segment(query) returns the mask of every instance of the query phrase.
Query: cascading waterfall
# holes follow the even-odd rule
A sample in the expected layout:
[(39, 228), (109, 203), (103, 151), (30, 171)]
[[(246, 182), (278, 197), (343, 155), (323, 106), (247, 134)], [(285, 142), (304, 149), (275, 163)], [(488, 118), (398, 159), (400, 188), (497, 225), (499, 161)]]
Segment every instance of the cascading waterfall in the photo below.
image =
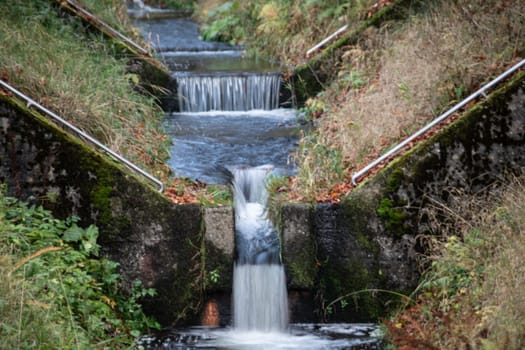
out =
[(279, 72), (265, 73), (227, 74), (213, 74), (209, 75), (182, 73), (175, 74), (177, 82), (177, 90), (179, 105), (180, 112), (199, 112), (215, 110), (228, 111), (245, 111), (257, 109), (269, 110), (278, 108), (279, 102), (280, 76)]
[(253, 168), (233, 170), (233, 183), (236, 229), (236, 246), (237, 258), (234, 268), (233, 301), (234, 327), (239, 330), (248, 331), (278, 332), (286, 330), (288, 322), (288, 308), (286, 282), (284, 267), (280, 264), (279, 241), (278, 235), (273, 225), (267, 217), (266, 204), (268, 195), (265, 186), (265, 180), (268, 174), (273, 169), (269, 166), (261, 166)]
[[(239, 49), (225, 44), (200, 41), (197, 25), (187, 18), (150, 20), (148, 15), (161, 9), (136, 10), (136, 17), (146, 19), (141, 22), (145, 38), (158, 38), (153, 45), (163, 56), (178, 83), (177, 91), (181, 113), (171, 113), (166, 117), (174, 142), (171, 165), (175, 172), (194, 179), (205, 179), (214, 183), (223, 183), (225, 174), (234, 188), (236, 251), (233, 280), (233, 327), (220, 328), (199, 326), (180, 329), (168, 329), (165, 333), (144, 337), (138, 344), (148, 350), (172, 349), (191, 350), (199, 348), (231, 350), (252, 349), (336, 350), (347, 349), (375, 349), (377, 325), (324, 324), (320, 326), (307, 323), (288, 323), (288, 305), (285, 274), (280, 255), (280, 244), (277, 232), (267, 217), (265, 180), (271, 170), (273, 174), (288, 174), (288, 156), (295, 146), (296, 135), (290, 131), (295, 128), (296, 115), (294, 111), (278, 109), (280, 73), (274, 72), (278, 67), (242, 59)], [(210, 300), (212, 316), (221, 318), (220, 302)], [(261, 166), (247, 169), (238, 169), (238, 165), (256, 165), (270, 163), (276, 167)], [(137, 3), (135, 10), (143, 4), (141, 0), (128, 0)]]

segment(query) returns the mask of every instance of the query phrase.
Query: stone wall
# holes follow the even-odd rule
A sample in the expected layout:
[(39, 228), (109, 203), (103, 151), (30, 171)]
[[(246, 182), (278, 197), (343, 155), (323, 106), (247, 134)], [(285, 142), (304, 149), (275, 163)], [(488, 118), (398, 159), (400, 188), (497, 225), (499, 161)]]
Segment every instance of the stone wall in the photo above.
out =
[(196, 205), (175, 205), (125, 168), (76, 139), (18, 101), (0, 94), (0, 182), (7, 185), (8, 194), (30, 202), (42, 204), (60, 218), (76, 215), (80, 217), (80, 225), (96, 224), (99, 228), (103, 253), (119, 263), (126, 287), (130, 287), (134, 280), (141, 279), (146, 287), (155, 287), (159, 292), (157, 297), (146, 303), (146, 309), (157, 316), (162, 323), (167, 324), (173, 322), (201, 300), (203, 270), (202, 259), (202, 208)]
[[(314, 221), (319, 263), (318, 288), (320, 295), (318, 302), (324, 315), (331, 320), (365, 320), (382, 315), (397, 298), (392, 292), (410, 293), (417, 285), (419, 275), (416, 262), (417, 254), (422, 251), (417, 238), (430, 233), (425, 212), (432, 202), (439, 201), (445, 204), (453, 191), (479, 192), (488, 185), (503, 180), (509, 173), (521, 173), (525, 168), (525, 72), (523, 71), (464, 113), (443, 131), (412, 149), (353, 191), (340, 205), (317, 205)], [(340, 302), (327, 309), (329, 302), (347, 294), (345, 310)]]

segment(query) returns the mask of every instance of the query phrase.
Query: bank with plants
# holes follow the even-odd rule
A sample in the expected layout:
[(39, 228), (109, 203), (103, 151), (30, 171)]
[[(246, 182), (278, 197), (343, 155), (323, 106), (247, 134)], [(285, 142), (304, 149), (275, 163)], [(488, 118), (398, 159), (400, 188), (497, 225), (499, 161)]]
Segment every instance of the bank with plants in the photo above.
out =
[[(245, 44), (250, 54), (280, 62), (291, 77), (295, 67), (307, 65), (315, 66), (314, 76), (323, 77), (322, 91), (300, 106), (315, 127), (303, 136), (296, 156), (299, 173), (289, 184), (290, 192), (288, 199), (307, 201), (335, 201), (349, 191), (351, 174), (465, 97), (525, 56), (524, 5), (521, 1), (360, 1), (356, 2), (271, 0), (256, 2), (220, 1), (199, 3), (199, 18), (205, 22), (203, 35)], [(307, 50), (345, 24), (350, 25), (347, 34), (353, 33), (351, 40), (326, 46), (323, 51), (313, 57), (306, 57)], [(321, 66), (314, 65), (319, 55), (326, 56)], [(391, 6), (396, 6), (394, 13), (384, 10)], [(366, 22), (377, 15), (378, 19), (371, 22)], [(242, 33), (233, 29), (242, 27)]]
[(155, 321), (145, 316), (139, 303), (141, 298), (154, 295), (155, 290), (143, 288), (140, 281), (136, 281), (129, 294), (122, 294), (120, 286), (121, 280), (117, 270), (118, 264), (99, 255), (98, 230), (95, 226), (81, 227), (77, 225), (78, 218), (72, 217), (62, 220), (54, 218), (51, 213), (40, 206), (30, 205), (7, 195), (3, 186), (0, 192), (0, 272), (2, 283), (0, 287), (0, 337), (4, 348), (16, 349), (43, 348), (72, 349), (123, 349), (131, 346), (138, 335), (158, 326)]
[[(299, 106), (314, 127), (302, 137), (296, 157), (299, 172), (296, 178), (275, 180), (273, 190), (281, 200), (340, 203), (345, 205), (359, 197), (359, 193), (346, 197), (353, 187), (350, 183), (351, 174), (434, 118), (518, 61), (525, 57), (525, 8), (521, 1), (406, 1), (402, 18), (388, 19), (363, 28), (355, 39), (339, 47), (330, 47), (337, 55), (325, 51), (322, 70), (313, 72), (324, 76), (322, 91)], [(445, 196), (421, 213), (423, 218), (407, 214), (420, 205), (408, 200), (415, 188), (408, 186), (399, 192), (399, 172), (388, 170), (383, 189), (384, 198), (379, 198), (369, 210), (375, 212), (373, 221), (357, 217), (353, 226), (382, 226), (398, 243), (411, 228), (426, 234), (417, 236), (415, 257), (422, 258), (412, 266), (423, 272), (419, 287), (404, 300), (406, 308), (385, 321), (393, 347), (422, 349), (477, 348), (491, 349), (523, 347), (523, 309), (511, 305), (521, 305), (523, 281), (516, 265), (521, 253), (519, 244), (514, 244), (522, 233), (520, 196), (524, 193), (522, 179), (512, 180), (503, 176), (494, 188), (481, 186), (487, 172), (475, 168), (468, 176), (460, 172), (451, 177), (450, 186), (434, 187)], [(353, 30), (384, 7), (398, 2), (388, 1), (329, 2), (272, 0), (257, 2), (220, 1), (200, 3), (200, 19), (205, 22), (204, 35), (246, 45), (250, 54), (282, 62), (287, 76), (293, 76), (294, 68), (316, 61), (305, 55), (305, 51), (346, 23)], [(331, 295), (326, 304), (336, 311), (348, 306), (339, 305), (348, 286), (337, 286), (339, 295)], [(370, 254), (377, 254), (378, 245), (369, 238), (356, 232), (357, 245), (370, 248)], [(485, 158), (474, 151), (469, 159), (474, 163), (483, 162)], [(510, 124), (507, 130), (520, 130), (519, 125)], [(463, 189), (470, 193), (465, 197), (456, 197)], [(458, 159), (464, 159), (464, 150), (458, 149)], [(423, 176), (434, 177), (420, 166)], [(445, 148), (436, 147), (434, 156)], [(351, 299), (359, 293), (348, 292)], [(359, 189), (367, 193), (366, 185)], [(389, 246), (389, 240), (380, 242)]]

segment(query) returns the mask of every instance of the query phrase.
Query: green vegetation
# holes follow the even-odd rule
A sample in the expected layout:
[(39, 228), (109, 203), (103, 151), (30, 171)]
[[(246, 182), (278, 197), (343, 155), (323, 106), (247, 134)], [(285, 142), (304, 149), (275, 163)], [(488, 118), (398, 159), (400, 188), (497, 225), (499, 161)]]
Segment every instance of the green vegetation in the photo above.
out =
[(210, 39), (218, 39), (234, 43), (246, 45), (250, 54), (277, 60), (286, 66), (291, 67), (306, 62), (305, 54), (308, 49), (343, 25), (349, 23), (351, 27), (358, 24), (360, 19), (366, 18), (368, 9), (375, 1), (369, 0), (360, 0), (351, 3), (347, 1), (335, 0), (324, 1), (318, 0), (301, 1), (289, 0), (233, 1), (216, 0), (214, 1), (197, 1), (197, 15), (204, 24), (203, 29), (204, 37)]
[(404, 223), (407, 215), (403, 212), (403, 209), (398, 207), (394, 207), (393, 201), (388, 198), (383, 198), (380, 202), (378, 207), (376, 211), (379, 217), (385, 221), (385, 226), (388, 231), (398, 236), (402, 236), (406, 231), (408, 226)]
[[(435, 117), (459, 99), (469, 94), (482, 84), (525, 55), (525, 2), (516, 0), (502, 1), (498, 0), (452, 1), (441, 0), (405, 2), (405, 19), (383, 21), (378, 25), (361, 27), (376, 14), (380, 14), (391, 1), (320, 1), (266, 0), (249, 2), (216, 0), (199, 3), (199, 17), (213, 32), (220, 31), (214, 37), (245, 44), (251, 54), (282, 62), (286, 70), (307, 62), (306, 51), (343, 25), (348, 23), (350, 32), (359, 29), (356, 39), (338, 50), (337, 57), (327, 58), (317, 74), (325, 74), (333, 78), (319, 95), (306, 102), (306, 111), (315, 128), (302, 139), (296, 158), (300, 169), (297, 180), (292, 182), (293, 198), (325, 200), (340, 182), (348, 183), (350, 174)], [(242, 26), (242, 32), (232, 30), (232, 26)]]
[(137, 336), (151, 327), (158, 327), (157, 323), (145, 317), (138, 302), (142, 297), (155, 295), (153, 290), (142, 288), (140, 281), (136, 281), (128, 295), (121, 294), (120, 278), (116, 271), (117, 263), (98, 257), (100, 247), (97, 243), (98, 229), (93, 226), (82, 228), (77, 226), (75, 217), (64, 220), (57, 220), (41, 207), (31, 206), (6, 196), (3, 189), (0, 193), (0, 275), (2, 282), (0, 286), (0, 334), (3, 349), (116, 349), (129, 348)]
[(76, 3), (80, 5), (91, 13), (95, 15), (100, 19), (121, 33), (129, 37), (137, 42), (140, 42), (143, 47), (148, 47), (147, 43), (142, 41), (139, 31), (131, 25), (131, 21), (127, 13), (126, 1), (100, 0), (76, 0)]
[(525, 255), (525, 179), (521, 177), (512, 181), (502, 189), (494, 189), (489, 196), (459, 196), (445, 204), (438, 205), (429, 213), (433, 219), (433, 235), (428, 237), (427, 243), (430, 248), (423, 262), (428, 268), (417, 291), (417, 299), (387, 322), (390, 341), (397, 347), (407, 346), (411, 348), (440, 349), (522, 349), (525, 344), (525, 269), (523, 262)]
[(128, 58), (122, 57), (97, 34), (86, 32), (77, 18), (59, 18), (50, 1), (36, 0), (30, 1), (0, 2), (0, 10), (2, 17), (0, 24), (0, 77), (6, 81), (104, 143), (113, 150), (121, 154), (159, 177), (166, 177), (169, 171), (165, 161), (168, 156), (168, 140), (161, 127), (161, 123), (164, 115), (153, 97), (140, 94), (136, 88), (137, 76), (125, 73)]
[(233, 45), (237, 43), (242, 38), (245, 36), (244, 29), (240, 22), (240, 18), (232, 13), (239, 8), (239, 2), (227, 2), (209, 11), (207, 15), (210, 18), (214, 18), (213, 22), (209, 25), (204, 25), (202, 32), (204, 40), (213, 41), (219, 41), (228, 42)]

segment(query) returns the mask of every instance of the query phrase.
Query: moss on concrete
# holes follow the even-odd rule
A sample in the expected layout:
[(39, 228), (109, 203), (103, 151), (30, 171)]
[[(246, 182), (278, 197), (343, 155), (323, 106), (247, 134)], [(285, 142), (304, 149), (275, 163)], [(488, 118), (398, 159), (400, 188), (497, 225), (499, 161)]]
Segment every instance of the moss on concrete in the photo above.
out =
[(367, 252), (375, 256), (379, 251), (379, 246), (371, 234), (370, 223), (371, 214), (374, 210), (375, 206), (374, 197), (364, 193), (365, 192), (356, 192), (345, 199), (342, 203), (344, 210), (345, 221), (343, 225), (348, 228), (349, 234), (356, 238), (361, 248)]
[(277, 223), (281, 238), (281, 250), (284, 264), (286, 269), (288, 282), (289, 287), (295, 289), (309, 289), (314, 287), (317, 277), (318, 270), (317, 261), (317, 248), (314, 235), (312, 228), (312, 217), (313, 209), (311, 205), (305, 204), (293, 204), (289, 203), (281, 207), (279, 211), (279, 219)]
[(377, 292), (377, 285), (384, 285), (381, 275), (377, 274), (376, 268), (372, 268), (364, 265), (362, 261), (358, 259), (354, 259), (345, 265), (332, 265), (329, 261), (321, 267), (320, 297), (324, 310), (322, 308), (323, 317), (325, 321), (336, 322), (340, 321), (349, 322), (366, 322), (375, 321), (386, 314), (386, 309), (388, 304), (397, 302), (398, 296), (378, 293)]
[[(400, 291), (410, 292), (417, 282), (417, 272), (414, 260), (408, 260), (412, 253), (406, 249), (415, 249), (415, 238), (424, 228), (421, 224), (421, 209), (428, 205), (427, 195), (445, 199), (450, 187), (476, 190), (495, 180), (507, 171), (525, 166), (525, 158), (522, 150), (525, 146), (525, 132), (516, 129), (511, 140), (505, 138), (512, 125), (523, 125), (523, 116), (515, 113), (514, 118), (520, 121), (514, 124), (506, 118), (512, 113), (509, 104), (510, 98), (516, 95), (520, 89), (525, 92), (525, 72), (518, 73), (476, 105), (471, 107), (456, 120), (439, 133), (420, 143), (384, 168), (349, 194), (341, 203), (343, 215), (337, 215), (333, 227), (329, 228), (328, 246), (331, 250), (322, 252), (320, 258), (322, 263), (319, 273), (320, 301), (325, 307), (338, 298), (348, 295), (344, 303), (336, 302), (328, 315), (328, 320), (370, 320), (385, 314), (388, 303), (400, 300), (394, 294)], [(495, 166), (488, 163), (489, 155), (485, 153), (476, 160), (474, 151), (480, 144), (487, 149), (505, 147), (501, 158), (491, 159)], [(465, 171), (465, 178), (448, 171)], [(335, 238), (338, 246), (329, 246)], [(506, 153), (514, 153), (518, 160)], [(488, 170), (482, 166), (494, 166)], [(329, 230), (336, 230), (336, 235)]]
[(232, 277), (233, 273), (233, 256), (225, 254), (224, 252), (210, 244), (206, 244), (203, 257), (204, 265), (204, 289), (206, 293), (223, 292), (230, 291), (233, 283)]
[(385, 181), (385, 185), (383, 189), (383, 198), (381, 198), (376, 208), (376, 212), (379, 218), (381, 218), (387, 231), (397, 237), (401, 237), (409, 228), (406, 222), (408, 216), (403, 207), (407, 204), (405, 201), (400, 199), (396, 194), (404, 179), (404, 171), (399, 168), (393, 170), (388, 176)]
[[(146, 308), (164, 324), (169, 324), (196, 311), (202, 297), (201, 262), (195, 248), (202, 240), (202, 212), (198, 205), (177, 206), (150, 186), (148, 181), (138, 176), (129, 169), (59, 128), (37, 112), (15, 98), (0, 93), (0, 112), (3, 123), (0, 129), (8, 137), (0, 143), (7, 149), (0, 149), (0, 177), (15, 184), (8, 189), (21, 199), (33, 198), (34, 202), (42, 199), (48, 188), (58, 188), (58, 194), (51, 208), (58, 218), (64, 218), (73, 214), (80, 217), (80, 225), (96, 224), (99, 228), (99, 241), (105, 255), (119, 262), (125, 286), (131, 286), (135, 279), (143, 280), (145, 287), (155, 287), (160, 294), (145, 304)], [(3, 156), (11, 152), (9, 158)]]
[(307, 252), (301, 256), (295, 255), (294, 260), (285, 265), (289, 273), (289, 277), (293, 282), (291, 286), (292, 288), (307, 289), (314, 288), (317, 276), (317, 267), (315, 263), (316, 262), (312, 262), (312, 257), (311, 252)]

